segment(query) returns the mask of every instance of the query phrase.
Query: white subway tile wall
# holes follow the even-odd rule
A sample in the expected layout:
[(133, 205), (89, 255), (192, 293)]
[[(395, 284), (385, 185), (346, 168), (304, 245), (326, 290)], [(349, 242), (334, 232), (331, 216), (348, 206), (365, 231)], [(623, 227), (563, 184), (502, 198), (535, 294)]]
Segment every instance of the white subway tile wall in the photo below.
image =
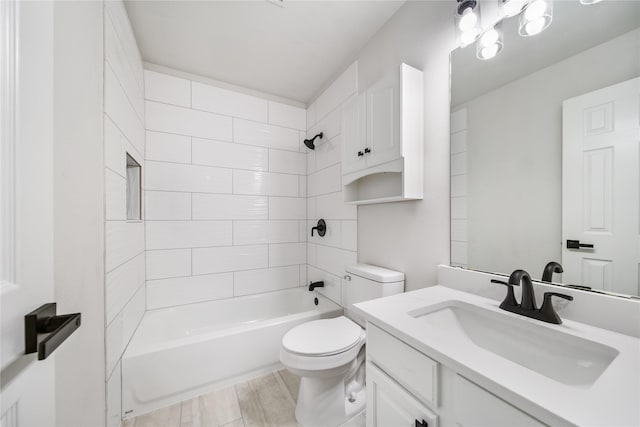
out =
[[(105, 382), (107, 401), (106, 423), (108, 427), (121, 425), (121, 382), (120, 363), (121, 355), (139, 323), (146, 308), (144, 221), (126, 221), (126, 153), (129, 153), (145, 170), (145, 117), (143, 71), (142, 60), (123, 3), (119, 1), (105, 2), (104, 27), (105, 38), (104, 123), (105, 191), (106, 313), (106, 346), (107, 366)], [(151, 147), (152, 159), (159, 155), (166, 155), (167, 142), (160, 138), (153, 141)], [(180, 161), (180, 151), (174, 150), (171, 154)], [(166, 200), (155, 200), (156, 204), (168, 204)], [(144, 178), (141, 184), (144, 190), (145, 184)]]
[(465, 107), (451, 114), (451, 227), (451, 265), (465, 267), (468, 265), (467, 196), (467, 111)]
[[(342, 304), (343, 288), (349, 284), (344, 278), (346, 265), (357, 263), (357, 207), (352, 205), (345, 205), (343, 201), (341, 165), (341, 106), (357, 93), (357, 63), (354, 63), (327, 89), (317, 99), (307, 110), (307, 137), (312, 137), (322, 131), (324, 139), (316, 140), (316, 149), (312, 151), (305, 148), (307, 171), (307, 201), (306, 212), (307, 268), (306, 281), (324, 281), (325, 287), (316, 290), (337, 303)], [(327, 231), (324, 237), (310, 235), (311, 227), (315, 226), (320, 218), (326, 221)]]
[(306, 232), (307, 156), (300, 146), (305, 135), (307, 114), (305, 109), (147, 70), (145, 74), (146, 136), (145, 201), (147, 309), (152, 309), (276, 290), (304, 285), (306, 280)]

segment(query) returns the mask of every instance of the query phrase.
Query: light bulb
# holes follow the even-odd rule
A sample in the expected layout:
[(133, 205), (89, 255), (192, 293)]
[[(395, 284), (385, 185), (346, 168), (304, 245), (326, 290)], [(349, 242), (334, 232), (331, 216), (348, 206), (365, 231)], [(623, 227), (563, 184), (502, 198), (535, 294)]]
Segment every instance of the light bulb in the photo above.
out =
[(499, 35), (495, 28), (492, 28), (484, 33), (481, 37), (480, 39), (480, 43), (485, 47), (495, 44), (499, 37)]
[(551, 24), (553, 17), (553, 0), (533, 0), (527, 7), (524, 13), (519, 16), (519, 34), (522, 36), (532, 36), (540, 33), (546, 29)]
[(492, 45), (482, 48), (481, 53), (482, 58), (480, 59), (490, 59), (494, 57), (495, 57), (498, 52), (499, 49), (499, 45), (494, 43)]
[(460, 31), (464, 32), (468, 31), (475, 27), (478, 21), (478, 17), (475, 12), (471, 8), (467, 8), (463, 13), (462, 17), (460, 18), (459, 25)]
[(505, 17), (512, 17), (518, 15), (524, 8), (529, 0), (503, 0), (502, 7), (502, 12)]
[(535, 0), (530, 4), (525, 11), (525, 19), (532, 21), (543, 16), (547, 8), (547, 3), (543, 0)]
[(487, 60), (492, 58), (502, 51), (504, 44), (502, 28), (502, 22), (498, 22), (495, 26), (484, 32), (480, 37), (476, 45), (476, 57), (482, 60)]
[(529, 22), (525, 25), (525, 28), (526, 34), (530, 36), (538, 34), (544, 29), (545, 21), (544, 17), (541, 17)]

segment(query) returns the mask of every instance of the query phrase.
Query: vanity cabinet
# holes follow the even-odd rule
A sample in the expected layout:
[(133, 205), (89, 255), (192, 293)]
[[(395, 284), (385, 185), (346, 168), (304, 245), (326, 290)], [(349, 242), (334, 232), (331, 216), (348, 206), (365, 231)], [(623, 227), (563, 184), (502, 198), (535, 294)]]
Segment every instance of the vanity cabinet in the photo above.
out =
[(366, 414), (368, 427), (400, 426), (413, 427), (508, 427), (544, 427), (544, 424), (469, 380), (456, 371), (441, 364), (376, 326), (368, 322), (367, 327), (367, 362), (366, 366), (367, 384), (367, 405)]
[(463, 427), (484, 427), (507, 426), (530, 427), (543, 427), (545, 425), (521, 411), (489, 392), (483, 389), (460, 375), (456, 375), (454, 381), (455, 398), (454, 403), (454, 415), (456, 426)]
[(423, 195), (423, 72), (402, 63), (398, 69), (390, 73), (345, 104), (342, 109), (342, 169), (346, 203), (357, 204), (365, 204), (420, 199)]
[(437, 415), (428, 409), (390, 377), (384, 373), (373, 364), (367, 362), (367, 427), (405, 426), (410, 427), (437, 427)]

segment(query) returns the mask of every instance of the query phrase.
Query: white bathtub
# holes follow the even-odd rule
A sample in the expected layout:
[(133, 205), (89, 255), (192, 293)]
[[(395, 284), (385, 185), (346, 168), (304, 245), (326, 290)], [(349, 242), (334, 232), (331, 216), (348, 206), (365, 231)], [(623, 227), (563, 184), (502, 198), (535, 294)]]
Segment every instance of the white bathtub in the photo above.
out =
[[(304, 288), (295, 289), (155, 310), (146, 312), (122, 359), (122, 404), (123, 416), (128, 418), (202, 394), (206, 392), (279, 367), (279, 352), (283, 335), (294, 326), (313, 319), (335, 317), (342, 314), (342, 308), (324, 297), (308, 291)], [(319, 303), (316, 307), (313, 300), (317, 296)]]

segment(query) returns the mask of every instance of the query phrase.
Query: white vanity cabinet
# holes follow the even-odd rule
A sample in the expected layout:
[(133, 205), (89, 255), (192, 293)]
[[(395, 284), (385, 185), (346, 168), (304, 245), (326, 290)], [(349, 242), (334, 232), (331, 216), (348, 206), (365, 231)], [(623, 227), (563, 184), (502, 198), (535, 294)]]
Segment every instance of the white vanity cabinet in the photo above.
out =
[(395, 381), (371, 363), (367, 363), (367, 426), (374, 427), (404, 426), (409, 427), (437, 427), (437, 415), (428, 409)]
[(394, 72), (390, 73), (345, 104), (342, 109), (342, 168), (345, 202), (355, 204), (364, 204), (421, 199), (423, 194), (423, 72), (402, 63)]
[(368, 427), (449, 427), (541, 427), (545, 425), (512, 405), (470, 381), (455, 371), (446, 367), (381, 329), (368, 322), (367, 327), (367, 405), (366, 414)]

